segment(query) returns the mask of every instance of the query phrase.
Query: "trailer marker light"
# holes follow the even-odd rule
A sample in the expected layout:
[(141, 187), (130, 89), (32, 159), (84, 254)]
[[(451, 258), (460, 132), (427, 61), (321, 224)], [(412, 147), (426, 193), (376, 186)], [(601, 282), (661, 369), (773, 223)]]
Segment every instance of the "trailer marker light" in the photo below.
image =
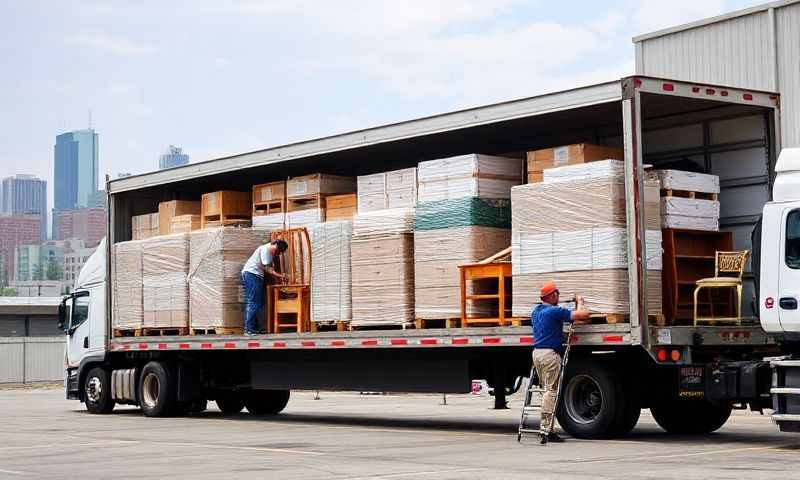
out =
[(666, 350), (660, 348), (657, 352), (657, 360), (660, 362), (665, 362), (667, 359), (667, 355)]
[(469, 344), (469, 339), (467, 338), (455, 338), (450, 342), (454, 345), (462, 345)]
[(603, 342), (608, 343), (616, 343), (623, 342), (623, 336), (619, 335), (607, 335), (602, 337)]
[(714, 89), (708, 88), (705, 91), (706, 94), (711, 95), (715, 95), (716, 91)]
[(662, 83), (662, 88), (664, 91), (668, 91), (670, 92), (674, 91), (674, 85), (669, 83), (664, 83), (663, 85)]
[(124, 345), (122, 346), (123, 350), (129, 350), (130, 348), (130, 346), (126, 344), (127, 345)]
[(438, 340), (434, 338), (425, 338), (420, 340), (420, 344), (423, 345), (434, 345), (438, 344)]
[(377, 346), (378, 344), (378, 340), (373, 340), (365, 340), (361, 342), (362, 346)]
[(634, 81), (634, 86), (636, 87), (640, 87), (642, 84), (642, 80), (638, 78), (635, 78)]
[(745, 100), (752, 101), (753, 99), (753, 95), (748, 93), (744, 93), (743, 95), (743, 99)]
[(534, 338), (531, 336), (528, 336), (524, 337), (520, 337), (520, 343), (527, 344), (533, 344), (534, 342)]
[(672, 350), (670, 356), (671, 360), (674, 362), (676, 362), (680, 360), (681, 358), (681, 352), (678, 350)]
[(720, 92), (721, 96), (726, 97), (728, 96), (728, 91), (723, 90)]

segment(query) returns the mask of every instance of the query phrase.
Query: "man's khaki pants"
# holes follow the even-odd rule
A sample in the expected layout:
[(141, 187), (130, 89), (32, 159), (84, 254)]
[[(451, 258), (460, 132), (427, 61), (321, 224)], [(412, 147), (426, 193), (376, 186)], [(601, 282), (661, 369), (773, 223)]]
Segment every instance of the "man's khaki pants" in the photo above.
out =
[(533, 353), (533, 361), (540, 383), (544, 390), (542, 401), (541, 414), (540, 431), (547, 432), (551, 432), (553, 428), (553, 422), (557, 399), (557, 391), (561, 369), (561, 357), (558, 353), (551, 349), (535, 349)]

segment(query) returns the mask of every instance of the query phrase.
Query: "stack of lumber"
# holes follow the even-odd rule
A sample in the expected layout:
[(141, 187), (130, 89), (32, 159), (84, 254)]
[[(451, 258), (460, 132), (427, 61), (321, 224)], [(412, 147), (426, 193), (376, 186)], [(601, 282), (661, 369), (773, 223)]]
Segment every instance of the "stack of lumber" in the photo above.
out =
[(142, 277), (143, 327), (152, 328), (188, 328), (189, 314), (189, 291), (187, 281), (189, 262), (189, 234), (178, 234), (151, 238), (143, 242), (142, 257)]
[(352, 326), (402, 326), (414, 322), (414, 250), (413, 243), (414, 209), (388, 209), (365, 213), (359, 213), (354, 219), (351, 246), (352, 290)]
[[(521, 182), (522, 162), (518, 159), (473, 154), (419, 163), (419, 199), (414, 232), (416, 312), (416, 319), (443, 319), (460, 317), (460, 276), (458, 265), (477, 262), (509, 246), (511, 211), (509, 198), (512, 186)], [(469, 302), (467, 314), (486, 316), (498, 307), (485, 302)], [(469, 288), (479, 286), (476, 281)], [(469, 290), (469, 294), (481, 292)]]
[(349, 194), (333, 195), (326, 198), (326, 221), (348, 220), (352, 220), (357, 211), (357, 195), (353, 193)]
[(286, 195), (288, 204), (286, 222), (289, 226), (296, 227), (326, 221), (326, 198), (332, 195), (350, 193), (355, 192), (355, 180), (351, 177), (346, 177), (317, 173), (314, 174), (290, 178), (286, 183)]
[[(584, 296), (588, 308), (594, 312), (608, 314), (629, 314), (627, 259), (627, 241), (624, 179), (621, 161), (607, 160), (593, 164), (559, 167), (553, 176), (545, 169), (543, 181), (512, 188), (512, 254), (513, 276), (513, 315), (527, 316), (538, 299), (538, 293), (542, 283), (551, 279), (558, 284), (563, 300), (579, 293)], [(661, 242), (658, 181), (646, 181), (644, 191), (644, 212), (646, 228), (647, 274), (647, 296), (650, 313), (661, 313)]]
[(160, 222), (159, 217), (159, 213), (151, 213), (133, 216), (131, 223), (133, 240), (141, 240), (153, 237), (159, 235)]
[(718, 176), (677, 170), (657, 170), (652, 173), (660, 180), (662, 193), (661, 203), (662, 227), (711, 231), (719, 231), (720, 204), (717, 197), (720, 190)]
[[(171, 233), (184, 233), (182, 232), (172, 232), (172, 220), (178, 216), (192, 215), (197, 216), (198, 221), (201, 213), (201, 202), (197, 201), (177, 200), (173, 200), (159, 203), (159, 235), (167, 235)], [(183, 228), (183, 220), (178, 223)], [(189, 228), (192, 228), (190, 223)]]
[(311, 322), (328, 324), (341, 321), (348, 322), (352, 319), (351, 285), (351, 255), (352, 221), (332, 221), (308, 226), (312, 252), (311, 307)]
[(202, 195), (201, 214), (201, 226), (203, 229), (237, 225), (240, 226), (250, 226), (252, 215), (251, 192), (230, 191), (226, 190), (207, 193)]
[(269, 231), (242, 228), (217, 228), (219, 229), (198, 230), (190, 234), (189, 280), (190, 324), (193, 329), (238, 328), (243, 327), (245, 300), (240, 273), (244, 264), (256, 248), (269, 240)]
[(364, 213), (379, 210), (395, 208), (415, 208), (417, 203), (417, 168), (413, 167), (404, 169), (362, 176), (357, 177), (358, 197), (358, 213)]
[(169, 232), (170, 234), (189, 233), (195, 230), (199, 230), (201, 227), (201, 215), (188, 214), (186, 215), (179, 215), (172, 217), (170, 224)]
[(252, 198), (253, 206), (253, 215), (252, 224), (255, 228), (278, 229), (284, 229), (286, 220), (286, 181), (277, 181), (253, 186)]
[(582, 164), (602, 160), (624, 160), (624, 151), (619, 148), (583, 143), (543, 149), (528, 152), (527, 159), (528, 183), (541, 183), (544, 179), (544, 171), (559, 167)]
[(117, 243), (112, 246), (112, 255), (111, 270), (112, 280), (111, 285), (113, 320), (112, 329), (138, 329), (142, 327), (143, 319), (142, 286), (142, 253), (144, 241), (129, 241)]

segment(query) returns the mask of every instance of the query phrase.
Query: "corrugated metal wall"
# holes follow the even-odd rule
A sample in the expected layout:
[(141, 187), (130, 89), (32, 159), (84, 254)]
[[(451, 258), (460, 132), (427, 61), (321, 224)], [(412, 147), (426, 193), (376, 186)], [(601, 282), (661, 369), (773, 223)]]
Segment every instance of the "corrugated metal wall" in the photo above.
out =
[(64, 379), (64, 351), (65, 345), (63, 336), (59, 337), (10, 337), (0, 338), (0, 383), (15, 383), (56, 382)]
[(764, 10), (710, 24), (644, 39), (636, 43), (636, 70), (637, 74), (703, 83), (725, 85), (769, 91), (778, 91), (781, 95), (781, 146), (800, 146), (800, 40), (800, 3), (795, 3), (770, 10)]

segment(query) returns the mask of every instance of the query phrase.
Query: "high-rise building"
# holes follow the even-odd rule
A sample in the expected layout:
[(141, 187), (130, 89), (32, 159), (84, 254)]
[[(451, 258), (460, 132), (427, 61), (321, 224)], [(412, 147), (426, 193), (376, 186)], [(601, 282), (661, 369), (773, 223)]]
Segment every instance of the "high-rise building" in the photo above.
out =
[(47, 238), (47, 182), (34, 175), (26, 175), (20, 174), (12, 177), (7, 177), (2, 180), (2, 194), (0, 198), (0, 212), (9, 215), (40, 215), (40, 240), (44, 242)]
[(170, 145), (167, 152), (159, 157), (159, 170), (185, 165), (189, 163), (189, 155), (182, 152), (182, 149), (173, 145)]
[(16, 247), (20, 245), (25, 245), (36, 244), (40, 242), (41, 220), (38, 215), (0, 215), (0, 254), (3, 258), (3, 270), (0, 274), (0, 284), (7, 285), (15, 272), (14, 255)]
[(107, 218), (107, 211), (102, 208), (90, 208), (68, 211), (56, 212), (54, 218), (54, 230), (58, 236), (53, 240), (79, 239), (83, 241), (86, 247), (95, 247), (106, 234)]
[[(64, 242), (50, 241), (40, 244), (16, 246), (14, 258), (15, 270), (14, 281), (55, 280), (59, 281), (63, 279), (64, 271), (63, 267), (65, 258)], [(56, 271), (50, 271), (52, 266)]]
[(86, 247), (83, 241), (76, 239), (64, 240), (65, 245), (64, 264), (64, 280), (70, 288), (75, 282), (83, 266), (91, 255), (93, 254), (97, 247)]
[(65, 133), (57, 136), (54, 148), (54, 207), (56, 211), (70, 210), (91, 207), (91, 202), (98, 189), (99, 148), (98, 143), (98, 136), (92, 128)]

